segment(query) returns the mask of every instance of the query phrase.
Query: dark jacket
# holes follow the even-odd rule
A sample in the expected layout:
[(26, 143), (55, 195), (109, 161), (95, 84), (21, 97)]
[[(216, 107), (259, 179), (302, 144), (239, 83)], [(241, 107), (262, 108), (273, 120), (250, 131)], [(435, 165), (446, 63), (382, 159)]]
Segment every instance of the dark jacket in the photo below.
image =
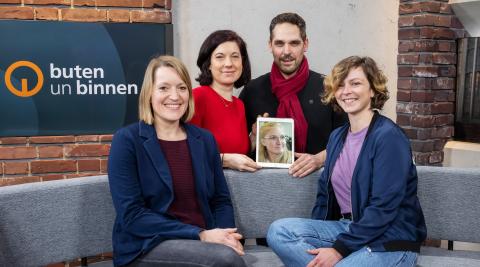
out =
[[(346, 120), (346, 116), (334, 112), (330, 105), (326, 105), (321, 102), (321, 97), (324, 91), (323, 84), (323, 75), (310, 70), (308, 80), (304, 88), (297, 95), (303, 111), (306, 120), (308, 124), (308, 128), (306, 146), (306, 153), (313, 154), (317, 154), (325, 149), (330, 133), (339, 126), (344, 124)], [(269, 117), (276, 117), (277, 109), (280, 102), (272, 92), (271, 87), (270, 72), (249, 82), (242, 91), (239, 97), (244, 103), (247, 122), (248, 131), (251, 131), (252, 124), (256, 122), (257, 117), (269, 112)]]
[[(148, 252), (164, 240), (173, 239), (199, 239), (199, 227), (183, 223), (167, 213), (168, 209), (174, 198), (172, 180), (167, 162), (162, 152), (154, 127), (143, 122), (139, 122), (120, 129), (114, 136), (110, 151), (108, 171), (110, 188), (116, 215), (113, 232), (114, 263), (116, 266), (128, 264), (139, 256)], [(187, 134), (187, 141), (190, 152), (195, 179), (195, 185), (198, 198), (207, 229), (234, 227), (234, 215), (229, 192), (222, 169), (221, 162), (216, 143), (212, 135), (208, 132), (193, 125), (183, 124)]]
[[(421, 242), (426, 238), (426, 227), (423, 214), (417, 195), (417, 175), (416, 168), (412, 161), (412, 156), (409, 140), (398, 126), (389, 119), (375, 112), (362, 147), (353, 173), (351, 185), (352, 221), (349, 231), (338, 235), (333, 247), (345, 257), (367, 245), (373, 251), (412, 251), (419, 252)], [(327, 156), (325, 168), (320, 177), (316, 202), (312, 214), (313, 219), (332, 220), (340, 219), (340, 210), (332, 186), (330, 178), (336, 161), (343, 147), (350, 125), (348, 124), (337, 129), (332, 133), (327, 146)]]

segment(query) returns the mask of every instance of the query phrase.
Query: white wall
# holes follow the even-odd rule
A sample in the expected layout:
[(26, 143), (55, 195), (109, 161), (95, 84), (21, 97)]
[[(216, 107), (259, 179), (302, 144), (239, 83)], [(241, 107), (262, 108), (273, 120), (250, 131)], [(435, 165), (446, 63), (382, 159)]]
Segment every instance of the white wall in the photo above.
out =
[(480, 157), (480, 144), (476, 143), (465, 142), (453, 141), (448, 141), (444, 148), (444, 157), (443, 166), (463, 168), (480, 168), (480, 161), (478, 160)]
[(452, 7), (457, 17), (462, 23), (465, 29), (471, 37), (480, 37), (480, 0), (449, 0), (449, 3)]
[(384, 109), (384, 114), (395, 120), (396, 116), (395, 105), (396, 100), (398, 37), (398, 16), (399, 0), (173, 0), (174, 48), (174, 54), (181, 59), (187, 66), (193, 79), (198, 75), (199, 71), (195, 63), (201, 43), (211, 32), (221, 29), (230, 29), (236, 31), (246, 41), (252, 66), (252, 79), (271, 70), (272, 58), (267, 46), (269, 35), (269, 23), (274, 16), (283, 12), (295, 12), (299, 14), (305, 19), (307, 26), (307, 35), (310, 41), (310, 46), (307, 55), (311, 69), (321, 73), (327, 74), (336, 62), (350, 55), (366, 55), (374, 58), (389, 78), (389, 87), (391, 98), (387, 103)]

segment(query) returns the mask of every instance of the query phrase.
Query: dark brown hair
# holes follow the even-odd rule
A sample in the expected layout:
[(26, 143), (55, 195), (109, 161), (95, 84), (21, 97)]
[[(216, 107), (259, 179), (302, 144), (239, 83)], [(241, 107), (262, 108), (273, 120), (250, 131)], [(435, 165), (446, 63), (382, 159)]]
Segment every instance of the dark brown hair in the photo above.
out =
[(270, 35), (270, 41), (274, 40), (273, 39), (273, 31), (275, 27), (277, 24), (288, 23), (295, 25), (299, 28), (301, 37), (304, 42), (306, 39), (306, 24), (303, 18), (297, 14), (295, 13), (282, 13), (273, 18), (271, 22), (269, 27)]
[(201, 47), (199, 53), (197, 60), (197, 65), (200, 69), (200, 73), (196, 80), (202, 85), (211, 85), (213, 81), (213, 77), (211, 72), (209, 68), (211, 64), (211, 56), (214, 50), (221, 44), (225, 42), (231, 41), (236, 42), (239, 48), (241, 55), (243, 68), (242, 73), (239, 79), (234, 83), (234, 87), (237, 88), (241, 87), (251, 80), (251, 70), (246, 44), (243, 40), (238, 34), (233, 31), (229, 30), (219, 30), (212, 33), (206, 38)]

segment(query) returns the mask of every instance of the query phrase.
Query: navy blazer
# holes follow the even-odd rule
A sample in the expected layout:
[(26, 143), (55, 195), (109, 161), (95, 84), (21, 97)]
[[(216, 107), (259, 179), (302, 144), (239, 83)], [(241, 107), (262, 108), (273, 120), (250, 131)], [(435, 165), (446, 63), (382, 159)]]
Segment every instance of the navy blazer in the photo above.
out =
[[(199, 239), (199, 233), (202, 229), (196, 226), (183, 223), (167, 212), (174, 198), (172, 179), (167, 162), (161, 149), (154, 127), (141, 121), (119, 130), (113, 137), (108, 164), (109, 183), (116, 214), (113, 232), (113, 238), (114, 262), (115, 266), (126, 265), (138, 257), (148, 252), (164, 240), (173, 239)], [(182, 124), (187, 134), (187, 141), (191, 156), (197, 195), (207, 229), (234, 227), (234, 216), (228, 188), (225, 179), (217, 146), (212, 134), (195, 126), (187, 124)]]
[[(347, 232), (339, 234), (333, 246), (345, 258), (351, 253), (367, 246), (373, 251), (410, 251), (419, 252), (421, 244), (426, 239), (426, 226), (422, 210), (417, 195), (417, 184), (418, 179), (415, 165), (412, 160), (412, 154), (409, 140), (401, 128), (388, 118), (375, 112), (358, 157), (354, 170), (351, 182), (351, 195), (352, 221)], [(332, 185), (331, 177), (335, 164), (343, 148), (351, 124), (347, 124), (332, 131), (327, 147), (327, 156), (324, 169), (319, 179), (316, 203), (312, 213), (313, 219), (328, 220), (339, 220), (340, 210)]]

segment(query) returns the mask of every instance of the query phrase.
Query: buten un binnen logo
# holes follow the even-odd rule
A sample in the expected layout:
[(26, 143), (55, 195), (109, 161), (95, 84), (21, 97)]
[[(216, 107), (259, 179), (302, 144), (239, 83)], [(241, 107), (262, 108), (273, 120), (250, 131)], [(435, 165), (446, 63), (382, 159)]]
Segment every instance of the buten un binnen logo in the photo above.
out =
[[(41, 70), (37, 65), (32, 62), (28, 61), (17, 61), (8, 67), (5, 73), (5, 83), (10, 92), (17, 96), (22, 97), (30, 97), (38, 93), (42, 88), (44, 82), (44, 78), (43, 74)], [(11, 79), (12, 74), (18, 67), (27, 67), (33, 70), (37, 76), (37, 84), (32, 88), (34, 89), (29, 90), (28, 83), (27, 79), (23, 78), (21, 80), (21, 89), (18, 89), (13, 86)]]

